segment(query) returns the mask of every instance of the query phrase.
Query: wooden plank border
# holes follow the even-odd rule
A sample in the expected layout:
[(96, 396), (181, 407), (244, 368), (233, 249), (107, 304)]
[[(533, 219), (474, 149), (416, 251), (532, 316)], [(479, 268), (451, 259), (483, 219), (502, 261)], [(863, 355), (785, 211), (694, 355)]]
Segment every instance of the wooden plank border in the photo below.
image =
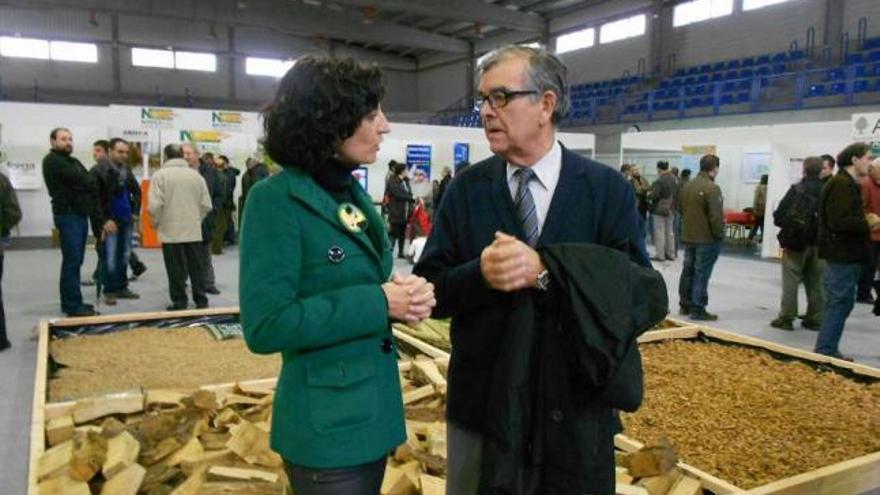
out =
[(45, 449), (45, 405), (47, 380), (49, 328), (48, 320), (42, 320), (38, 325), (37, 332), (38, 336), (35, 377), (32, 411), (28, 480), (28, 495), (38, 495), (37, 475), (39, 459)]
[[(701, 480), (703, 486), (719, 495), (734, 493), (745, 493), (751, 495), (851, 495), (880, 487), (880, 451), (840, 462), (754, 488), (746, 491), (684, 462), (679, 462), (678, 467), (684, 471)], [(826, 364), (848, 370), (855, 374), (880, 379), (880, 369), (837, 359), (796, 348), (708, 326), (688, 324), (670, 319), (683, 327), (645, 332), (639, 339), (640, 344), (668, 340), (696, 338), (701, 333), (711, 338), (731, 343), (753, 347), (819, 364)], [(629, 453), (642, 447), (641, 443), (620, 433), (615, 438), (615, 446)]]
[(52, 327), (74, 327), (88, 325), (95, 325), (144, 321), (166, 319), (200, 317), (207, 316), (230, 315), (239, 313), (239, 307), (224, 307), (220, 308), (211, 308), (192, 310), (187, 310), (168, 312), (156, 312), (130, 313), (101, 316), (68, 318), (55, 319), (48, 322)]

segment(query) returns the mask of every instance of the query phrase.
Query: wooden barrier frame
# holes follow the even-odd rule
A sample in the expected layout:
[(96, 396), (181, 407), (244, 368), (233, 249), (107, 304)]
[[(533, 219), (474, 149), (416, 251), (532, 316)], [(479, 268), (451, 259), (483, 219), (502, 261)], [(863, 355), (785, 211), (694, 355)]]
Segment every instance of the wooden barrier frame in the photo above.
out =
[[(880, 451), (844, 461), (747, 490), (747, 491), (680, 461), (679, 468), (690, 475), (701, 480), (704, 487), (719, 495), (742, 493), (753, 495), (853, 495), (880, 487)], [(702, 335), (717, 340), (761, 349), (818, 364), (824, 364), (847, 370), (854, 374), (880, 379), (880, 369), (829, 357), (779, 344), (711, 327), (693, 324), (683, 321), (668, 319), (680, 327), (647, 332), (639, 338), (639, 343), (647, 343), (678, 339), (692, 339)], [(615, 444), (619, 449), (629, 452), (642, 448), (640, 443), (621, 434), (615, 437)]]
[[(719, 495), (742, 493), (753, 495), (851, 495), (880, 487), (880, 451), (841, 462), (777, 481), (746, 491), (730, 483), (680, 461), (679, 468), (702, 482), (703, 487)], [(70, 413), (75, 402), (46, 404), (47, 369), (49, 355), (50, 327), (69, 327), (190, 317), (213, 316), (239, 313), (237, 307), (171, 312), (140, 313), (41, 321), (38, 327), (38, 345), (31, 428), (30, 462), (28, 477), (28, 495), (38, 495), (37, 468), (39, 458), (45, 449), (45, 420)], [(647, 332), (639, 338), (639, 343), (646, 343), (677, 339), (692, 339), (702, 335), (718, 340), (762, 349), (819, 364), (826, 364), (849, 370), (855, 374), (880, 379), (880, 369), (845, 361), (715, 328), (673, 319), (668, 319), (678, 327)], [(449, 354), (405, 333), (394, 330), (395, 337), (438, 361), (448, 361)], [(222, 393), (230, 391), (240, 383), (256, 388), (274, 389), (276, 378), (202, 386), (198, 388)], [(623, 451), (632, 452), (642, 447), (640, 443), (621, 434), (615, 437), (615, 445)]]
[[(38, 324), (37, 331), (38, 342), (31, 426), (28, 481), (28, 495), (39, 495), (37, 478), (39, 458), (45, 450), (45, 422), (53, 418), (71, 414), (77, 401), (70, 401), (50, 404), (46, 402), (46, 390), (48, 382), (49, 345), (51, 338), (50, 330), (54, 327), (61, 328), (143, 321), (229, 315), (238, 315), (239, 307), (226, 307), (170, 312), (132, 313), (101, 316), (43, 320)], [(262, 379), (201, 386), (197, 389), (214, 391), (221, 394), (231, 392), (236, 386), (243, 385), (256, 389), (274, 390), (278, 378)], [(394, 334), (396, 338), (412, 346), (420, 352), (435, 359), (439, 363), (445, 361), (448, 365), (449, 354), (428, 344), (395, 329)]]

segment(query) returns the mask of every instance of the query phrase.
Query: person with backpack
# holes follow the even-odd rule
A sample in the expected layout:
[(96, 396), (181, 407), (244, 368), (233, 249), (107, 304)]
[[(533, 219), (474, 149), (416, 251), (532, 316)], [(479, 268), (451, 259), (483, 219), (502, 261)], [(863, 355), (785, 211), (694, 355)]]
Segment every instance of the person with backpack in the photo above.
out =
[(820, 177), (823, 165), (820, 157), (810, 156), (803, 161), (803, 180), (790, 188), (773, 214), (774, 225), (781, 229), (777, 237), (783, 250), (782, 271), (782, 292), (779, 316), (769, 324), (774, 328), (790, 331), (794, 330), (793, 323), (798, 314), (798, 286), (803, 283), (807, 296), (807, 312), (801, 323), (802, 328), (818, 331), (822, 322), (825, 296), (822, 284), (823, 280), (824, 261), (819, 257), (817, 248), (819, 204), (822, 188), (824, 184)]
[[(0, 238), (0, 278), (0, 282), (2, 282), (5, 243), (10, 234), (12, 229), (20, 222), (22, 215), (18, 200), (13, 187), (6, 175), (0, 174)], [(6, 329), (5, 313), (2, 298), (2, 285), (0, 285), (0, 351), (10, 348), (11, 344), (8, 339)]]

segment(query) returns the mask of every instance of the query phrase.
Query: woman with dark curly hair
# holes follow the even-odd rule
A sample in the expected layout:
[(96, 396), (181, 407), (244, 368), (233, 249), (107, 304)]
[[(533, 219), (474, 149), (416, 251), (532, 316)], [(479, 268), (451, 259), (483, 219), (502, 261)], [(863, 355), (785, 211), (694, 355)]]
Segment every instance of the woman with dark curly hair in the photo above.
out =
[(283, 167), (284, 171), (253, 186), (248, 195), (241, 233), (240, 295), (241, 317), (247, 346), (258, 354), (281, 353), (283, 364), (276, 391), (272, 420), (271, 445), (282, 457), (296, 495), (379, 494), (387, 454), (406, 439), (394, 341), (389, 327), (392, 321), (416, 322), (427, 318), (435, 304), (433, 286), (420, 277), (391, 275), (393, 258), (384, 224), (367, 194), (350, 173), (362, 164), (374, 162), (384, 135), (390, 131), (388, 122), (380, 107), (383, 91), (379, 69), (344, 60), (308, 56), (301, 59), (281, 80), (275, 99), (264, 112), (264, 147), (271, 158)]

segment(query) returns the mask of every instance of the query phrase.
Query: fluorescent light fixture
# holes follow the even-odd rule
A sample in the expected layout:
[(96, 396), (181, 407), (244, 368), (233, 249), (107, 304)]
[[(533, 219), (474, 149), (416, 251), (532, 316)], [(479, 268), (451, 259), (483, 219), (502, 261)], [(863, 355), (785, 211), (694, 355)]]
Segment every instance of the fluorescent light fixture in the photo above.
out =
[(173, 69), (175, 65), (174, 62), (174, 52), (170, 50), (166, 50), (139, 48), (131, 48), (132, 65), (136, 66), (166, 68)]
[(50, 59), (49, 44), (47, 40), (29, 38), (11, 37), (0, 37), (0, 55), (7, 57), (46, 59)]
[(283, 77), (291, 67), (295, 64), (295, 60), (287, 60), (253, 57), (247, 57), (245, 63), (245, 67), (247, 75), (260, 76), (268, 76), (278, 78)]
[(604, 24), (600, 29), (600, 43), (604, 44), (632, 37), (643, 35), (646, 30), (646, 18), (644, 14), (639, 15)]
[(61, 41), (50, 41), (50, 55), (53, 60), (94, 63), (98, 63), (98, 54), (97, 45), (92, 43), (65, 42)]
[(175, 66), (177, 69), (201, 71), (212, 72), (216, 72), (216, 56), (211, 53), (188, 52), (178, 51), (175, 54)]
[(594, 45), (595, 41), (595, 28), (589, 28), (558, 36), (556, 40), (556, 53), (559, 54), (567, 52), (590, 47)]

